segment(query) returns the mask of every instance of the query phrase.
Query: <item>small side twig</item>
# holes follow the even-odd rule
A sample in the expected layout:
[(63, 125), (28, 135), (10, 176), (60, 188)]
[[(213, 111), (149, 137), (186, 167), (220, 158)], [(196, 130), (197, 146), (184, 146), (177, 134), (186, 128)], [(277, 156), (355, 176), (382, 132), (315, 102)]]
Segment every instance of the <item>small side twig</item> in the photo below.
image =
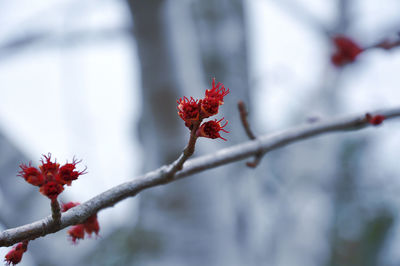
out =
[[(248, 137), (252, 140), (256, 139), (256, 137), (253, 133), (248, 122), (247, 115), (248, 117), (248, 113), (245, 105), (243, 101), (239, 101), (238, 103), (238, 107), (242, 124)], [(246, 165), (249, 167), (253, 168), (257, 167), (261, 160), (263, 155), (261, 151), (257, 153), (256, 153), (252, 162), (246, 162)]]
[(395, 48), (400, 47), (400, 33), (398, 33), (395, 37), (387, 38), (384, 39), (370, 46), (365, 47), (364, 50), (375, 48), (380, 48), (386, 50), (390, 50)]

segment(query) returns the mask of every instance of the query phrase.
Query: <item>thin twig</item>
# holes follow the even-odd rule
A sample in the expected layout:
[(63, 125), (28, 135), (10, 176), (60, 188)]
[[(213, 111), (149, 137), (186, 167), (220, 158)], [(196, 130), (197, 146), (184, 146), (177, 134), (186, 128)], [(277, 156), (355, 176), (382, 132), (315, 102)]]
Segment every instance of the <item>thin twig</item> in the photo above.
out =
[[(256, 140), (246, 142), (220, 150), (218, 152), (186, 161), (183, 168), (171, 176), (172, 165), (163, 166), (158, 169), (112, 188), (98, 195), (84, 203), (69, 210), (61, 214), (61, 224), (55, 225), (51, 216), (35, 222), (18, 227), (6, 230), (0, 233), (0, 247), (9, 246), (24, 240), (30, 240), (56, 232), (68, 226), (81, 223), (94, 214), (103, 209), (110, 207), (123, 200), (129, 197), (133, 197), (143, 190), (152, 187), (164, 184), (213, 168), (253, 156), (260, 151), (265, 153), (301, 140), (326, 133), (344, 131), (348, 132), (358, 130), (373, 125), (369, 123), (365, 117), (365, 113), (362, 114), (333, 119), (328, 121), (319, 121), (312, 124), (307, 124), (272, 134), (258, 137)], [(386, 121), (396, 117), (400, 117), (400, 107), (398, 108), (387, 109), (374, 112), (369, 112), (373, 115), (383, 115)]]
[[(245, 105), (243, 101), (239, 101), (238, 103), (238, 107), (242, 124), (249, 139), (254, 140), (256, 139), (256, 137), (253, 133), (248, 122), (247, 116), (248, 118), (248, 113)], [(249, 167), (253, 168), (257, 167), (261, 160), (263, 155), (264, 154), (260, 151), (261, 152), (256, 153), (252, 162), (246, 162), (246, 165)]]
[(396, 39), (391, 39), (387, 38), (372, 45), (363, 48), (366, 50), (376, 48), (380, 48), (386, 50), (390, 50), (400, 46), (400, 35), (395, 38)]
[(242, 124), (248, 137), (253, 140), (256, 139), (256, 136), (255, 136), (250, 128), (250, 126), (247, 119), (248, 113), (245, 105), (243, 101), (239, 101), (238, 103), (238, 107)]

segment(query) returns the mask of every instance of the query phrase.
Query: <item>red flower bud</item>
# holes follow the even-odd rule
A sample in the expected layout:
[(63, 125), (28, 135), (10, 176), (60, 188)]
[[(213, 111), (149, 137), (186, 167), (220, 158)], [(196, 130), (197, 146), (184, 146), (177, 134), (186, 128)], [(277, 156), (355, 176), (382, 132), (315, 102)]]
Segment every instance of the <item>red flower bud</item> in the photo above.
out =
[(340, 35), (342, 36), (335, 36), (333, 39), (336, 48), (336, 52), (332, 55), (331, 60), (334, 65), (339, 67), (344, 65), (355, 61), (357, 57), (363, 50), (360, 46), (351, 39), (345, 36)]
[(215, 78), (213, 78), (212, 83), (212, 89), (210, 90), (206, 90), (205, 94), (206, 98), (215, 98), (219, 101), (219, 105), (221, 105), (225, 102), (223, 102), (223, 98), (228, 94), (229, 94), (229, 87), (227, 90), (222, 83), (218, 82), (217, 86), (215, 83)]
[(376, 115), (372, 116), (372, 115), (368, 113), (365, 115), (367, 122), (368, 122), (373, 125), (378, 125), (382, 124), (382, 123), (386, 118), (385, 116), (381, 115)]
[(71, 229), (69, 229), (67, 233), (69, 234), (71, 240), (75, 245), (77, 242), (77, 240), (84, 239), (84, 232), (85, 234), (84, 225), (82, 224), (77, 224), (79, 225), (72, 226)]
[(76, 164), (80, 163), (82, 161), (77, 161), (74, 159), (72, 163), (67, 163), (61, 167), (60, 167), (58, 176), (57, 177), (58, 181), (69, 186), (70, 186), (72, 181), (77, 179), (80, 175), (85, 174), (85, 170), (78, 172), (79, 171), (74, 171), (76, 167)]
[(229, 132), (223, 129), (228, 123), (228, 121), (227, 120), (223, 126), (221, 126), (221, 121), (225, 118), (223, 118), (217, 121), (216, 119), (214, 120), (203, 123), (199, 128), (197, 132), (197, 136), (200, 137), (204, 137), (213, 139), (220, 138), (226, 141), (227, 139), (224, 138), (220, 136), (219, 131), (222, 131), (226, 133), (230, 133)]
[(225, 88), (222, 83), (215, 84), (215, 78), (213, 78), (212, 83), (212, 89), (208, 90), (207, 89), (205, 93), (205, 97), (201, 102), (201, 114), (202, 118), (206, 118), (217, 114), (218, 112), (219, 106), (223, 104), (223, 99), (228, 93), (229, 95), (229, 89), (225, 89)]
[(201, 113), (203, 118), (205, 118), (218, 114), (218, 111), (220, 103), (219, 99), (217, 98), (205, 97), (201, 102)]
[(195, 121), (199, 120), (199, 116), (200, 114), (199, 109), (199, 105), (198, 101), (193, 98), (188, 99), (187, 97), (183, 97), (183, 99), (181, 98), (177, 101), (178, 105), (177, 107), (178, 111), (178, 115), (185, 121), (185, 125), (190, 128), (194, 121)]
[(90, 216), (85, 222), (83, 225), (84, 225), (85, 232), (89, 235), (91, 235), (92, 233), (96, 233), (94, 234), (98, 235), (100, 229), (96, 213), (95, 215)]
[[(86, 232), (90, 237), (94, 232), (97, 236), (98, 234), (100, 229), (97, 217), (97, 214), (95, 214), (91, 216), (81, 224), (72, 227), (68, 232), (69, 235), (73, 243), (76, 244), (77, 240), (81, 239), (85, 239), (84, 238)], [(62, 211), (64, 212), (80, 204), (81, 203), (75, 202), (69, 202), (62, 205)]]
[(51, 155), (50, 152), (47, 156), (45, 155), (42, 156), (45, 158), (45, 162), (43, 159), (41, 159), (42, 165), (40, 166), (39, 167), (42, 173), (46, 180), (47, 181), (53, 181), (56, 179), (56, 175), (58, 174), (59, 167), (60, 165), (55, 161), (56, 162), (51, 162)]
[(6, 254), (5, 259), (6, 265), (14, 265), (18, 264), (21, 260), (24, 252), (28, 251), (27, 250), (28, 241), (24, 241), (19, 243), (15, 246)]
[(57, 198), (60, 193), (64, 190), (63, 185), (55, 181), (51, 181), (47, 182), (43, 185), (40, 187), (39, 191), (44, 195), (53, 200)]
[(18, 175), (22, 177), (29, 183), (36, 186), (41, 186), (45, 181), (44, 177), (43, 176), (39, 171), (37, 168), (33, 167), (29, 164), (28, 166), (24, 164), (21, 164), (20, 166), (21, 170)]

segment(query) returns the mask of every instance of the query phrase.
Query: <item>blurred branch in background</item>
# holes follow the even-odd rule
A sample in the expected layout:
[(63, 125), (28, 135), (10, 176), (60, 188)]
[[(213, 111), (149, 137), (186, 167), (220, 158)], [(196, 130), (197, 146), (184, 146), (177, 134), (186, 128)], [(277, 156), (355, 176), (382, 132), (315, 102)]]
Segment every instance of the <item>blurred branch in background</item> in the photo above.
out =
[(88, 43), (92, 43), (97, 45), (101, 42), (110, 42), (110, 40), (117, 39), (123, 37), (130, 37), (131, 31), (131, 27), (121, 27), (117, 28), (90, 30), (82, 30), (65, 33), (62, 34), (49, 31), (35, 32), (30, 32), (22, 36), (12, 38), (12, 39), (0, 44), (0, 59), (3, 61), (17, 55), (25, 50), (34, 47), (47, 49), (50, 47), (56, 47), (54, 48), (65, 46), (72, 47), (78, 45), (83, 45)]
[(316, 32), (324, 35), (329, 36), (332, 32), (332, 30), (316, 17), (303, 5), (299, 3), (295, 0), (273, 0), (272, 2), (281, 8), (283, 12), (290, 14), (293, 18), (297, 19), (300, 23), (304, 24), (316, 30)]
[[(203, 171), (243, 159), (255, 155), (260, 152), (266, 153), (289, 144), (326, 133), (330, 132), (358, 130), (372, 124), (368, 120), (365, 114), (352, 116), (324, 121), (316, 122), (312, 124), (297, 127), (270, 135), (262, 136), (254, 140), (223, 149), (218, 152), (187, 161), (182, 170), (175, 172), (174, 164), (164, 165), (158, 169), (136, 178), (132, 181), (124, 183), (106, 191), (86, 202), (62, 214), (61, 221), (59, 224), (55, 224), (51, 216), (33, 223), (3, 231), (0, 235), (0, 246), (9, 246), (14, 244), (23, 240), (31, 240), (41, 236), (56, 232), (68, 226), (81, 223), (91, 216), (95, 214), (100, 210), (110, 207), (123, 200), (129, 197), (133, 197), (143, 190), (175, 181)], [(386, 119), (391, 119), (400, 116), (400, 108), (381, 110), (372, 113), (375, 115), (383, 115)]]

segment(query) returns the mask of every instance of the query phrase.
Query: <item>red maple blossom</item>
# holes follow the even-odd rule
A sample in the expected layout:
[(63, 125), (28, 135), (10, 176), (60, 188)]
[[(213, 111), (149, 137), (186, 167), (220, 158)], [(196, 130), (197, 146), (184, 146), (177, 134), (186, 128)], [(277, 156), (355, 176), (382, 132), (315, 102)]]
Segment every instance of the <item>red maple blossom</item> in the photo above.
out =
[(213, 139), (220, 138), (226, 141), (228, 139), (223, 138), (218, 132), (222, 131), (226, 133), (230, 133), (229, 132), (223, 129), (228, 123), (228, 121), (225, 121), (225, 124), (221, 126), (221, 121), (225, 118), (223, 118), (219, 120), (213, 120), (203, 123), (200, 127), (197, 132), (197, 136), (202, 137), (210, 138)]
[(57, 198), (60, 193), (64, 190), (64, 185), (71, 185), (72, 181), (77, 179), (80, 175), (85, 174), (85, 170), (81, 171), (76, 171), (76, 166), (80, 161), (73, 159), (72, 163), (67, 163), (60, 167), (60, 164), (55, 161), (53, 162), (51, 159), (51, 155), (50, 152), (47, 156), (43, 155), (44, 159), (41, 159), (41, 164), (38, 169), (32, 166), (30, 162), (28, 165), (24, 164), (20, 165), (21, 170), (18, 175), (22, 177), (29, 183), (35, 186), (39, 186), (39, 191), (44, 195), (53, 200)]
[(4, 262), (5, 260), (6, 265), (14, 265), (18, 264), (21, 260), (23, 255), (27, 250), (28, 242), (30, 241), (24, 241), (19, 243), (15, 246), (6, 254), (5, 258)]
[[(79, 239), (84, 239), (85, 235), (85, 233), (90, 237), (93, 233), (97, 235), (98, 235), (100, 228), (97, 217), (97, 213), (88, 218), (82, 223), (71, 227), (67, 232), (71, 240), (75, 245)], [(65, 212), (70, 209), (76, 206), (80, 205), (80, 203), (78, 202), (69, 202), (62, 205), (62, 211)]]
[(216, 120), (205, 122), (202, 125), (203, 120), (219, 113), (219, 108), (224, 102), (224, 97), (230, 93), (229, 88), (225, 88), (223, 84), (219, 82), (216, 85), (215, 77), (212, 81), (212, 88), (205, 91), (205, 97), (199, 100), (192, 97), (188, 98), (186, 97), (180, 98), (177, 102), (178, 115), (185, 121), (185, 126), (192, 130), (196, 124), (196, 134), (198, 137), (219, 138), (226, 140), (226, 139), (220, 136), (219, 131), (223, 131), (227, 133), (229, 132), (223, 129), (226, 125), (227, 121), (222, 127), (220, 123), (222, 119), (218, 121)]

